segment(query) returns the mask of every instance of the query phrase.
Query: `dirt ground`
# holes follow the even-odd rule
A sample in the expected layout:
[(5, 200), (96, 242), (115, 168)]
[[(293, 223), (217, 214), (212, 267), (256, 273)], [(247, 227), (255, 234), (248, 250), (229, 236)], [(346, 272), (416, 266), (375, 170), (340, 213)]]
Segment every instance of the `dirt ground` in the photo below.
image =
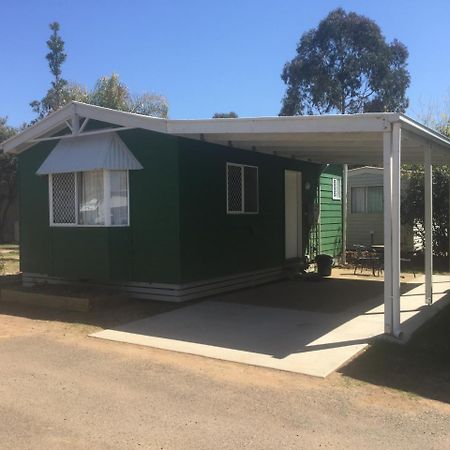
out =
[(134, 301), (129, 303), (95, 310), (88, 313), (66, 312), (0, 302), (0, 442), (3, 449), (109, 449), (142, 448), (156, 449), (317, 448), (450, 448), (450, 403), (358, 380), (358, 377), (337, 373), (324, 380), (293, 374), (160, 350), (88, 338), (86, 334), (163, 311), (153, 303)]
[(19, 271), (19, 264), (20, 259), (19, 250), (19, 246), (14, 244), (2, 244), (0, 247), (0, 275), (8, 275), (17, 274)]

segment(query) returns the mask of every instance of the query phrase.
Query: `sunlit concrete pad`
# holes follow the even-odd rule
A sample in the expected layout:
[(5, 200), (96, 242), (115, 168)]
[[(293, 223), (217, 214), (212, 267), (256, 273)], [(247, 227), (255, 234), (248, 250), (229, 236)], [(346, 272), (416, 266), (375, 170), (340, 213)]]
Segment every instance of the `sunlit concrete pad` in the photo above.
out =
[[(106, 330), (93, 334), (94, 337), (169, 350), (236, 362), (323, 377), (327, 376), (363, 350), (372, 338), (382, 335), (384, 326), (383, 305), (364, 308), (364, 304), (342, 312), (332, 314), (254, 305), (242, 303), (226, 302), (227, 295), (219, 300), (207, 301), (127, 324), (114, 330)], [(404, 332), (403, 339), (408, 339), (415, 330), (449, 301), (446, 294), (450, 287), (450, 277), (436, 277), (435, 290), (435, 303), (430, 307), (424, 305), (424, 285), (419, 285), (401, 297), (401, 321)], [(366, 302), (368, 306), (374, 302)]]

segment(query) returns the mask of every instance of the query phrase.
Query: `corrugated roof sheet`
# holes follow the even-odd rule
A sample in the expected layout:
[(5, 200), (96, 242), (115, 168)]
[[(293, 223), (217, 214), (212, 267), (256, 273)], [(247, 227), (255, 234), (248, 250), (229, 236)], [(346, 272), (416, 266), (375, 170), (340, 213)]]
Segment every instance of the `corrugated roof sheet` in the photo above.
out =
[(94, 135), (73, 137), (61, 139), (40, 167), (36, 173), (39, 175), (45, 175), (54, 173), (78, 172), (102, 169), (117, 170), (138, 170), (143, 168), (139, 162), (120, 138), (114, 131), (110, 133), (98, 134)]

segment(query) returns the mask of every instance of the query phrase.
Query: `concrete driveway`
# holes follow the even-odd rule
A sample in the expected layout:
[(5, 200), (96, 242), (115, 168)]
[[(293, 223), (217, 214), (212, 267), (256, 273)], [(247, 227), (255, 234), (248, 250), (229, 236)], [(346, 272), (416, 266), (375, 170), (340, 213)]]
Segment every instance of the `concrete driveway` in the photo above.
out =
[[(169, 350), (321, 377), (326, 377), (364, 349), (372, 338), (383, 334), (384, 323), (382, 297), (371, 297), (372, 292), (366, 288), (364, 294), (358, 291), (360, 281), (352, 281), (356, 288), (345, 291), (340, 303), (334, 287), (339, 285), (339, 280), (329, 280), (320, 286), (296, 281), (288, 281), (264, 286), (221, 296), (172, 311), (92, 334), (94, 337)], [(401, 299), (401, 320), (405, 334), (404, 340), (408, 339), (415, 330), (450, 300), (446, 294), (450, 287), (450, 277), (437, 276), (435, 280), (435, 302), (431, 308), (424, 305), (424, 288), (421, 278), (403, 286), (404, 293)], [(371, 285), (376, 291), (382, 284)]]

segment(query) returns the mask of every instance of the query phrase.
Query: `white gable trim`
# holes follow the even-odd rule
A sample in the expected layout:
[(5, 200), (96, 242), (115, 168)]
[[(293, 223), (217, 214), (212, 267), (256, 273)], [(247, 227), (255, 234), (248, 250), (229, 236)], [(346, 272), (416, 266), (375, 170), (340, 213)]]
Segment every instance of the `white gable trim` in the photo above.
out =
[(72, 102), (67, 105), (16, 135), (0, 144), (0, 148), (5, 152), (20, 153), (41, 140), (60, 139), (63, 137), (52, 137), (52, 135), (66, 128), (70, 122), (73, 135), (84, 134), (95, 134), (99, 132), (84, 132), (84, 124), (80, 128), (72, 126), (75, 118), (83, 118), (87, 120), (94, 120), (108, 123), (123, 127), (125, 127), (121, 129), (140, 128), (163, 133), (167, 132), (167, 120), (131, 113), (76, 102)]

